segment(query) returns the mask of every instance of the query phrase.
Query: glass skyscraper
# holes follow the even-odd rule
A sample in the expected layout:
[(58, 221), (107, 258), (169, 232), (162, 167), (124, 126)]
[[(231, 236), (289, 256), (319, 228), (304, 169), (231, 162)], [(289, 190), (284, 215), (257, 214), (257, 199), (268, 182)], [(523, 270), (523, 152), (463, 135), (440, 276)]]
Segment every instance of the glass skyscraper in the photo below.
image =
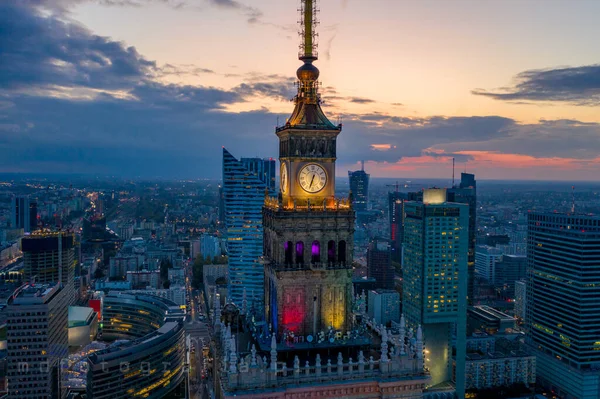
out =
[(274, 190), (274, 181), (275, 161), (270, 159), (250, 158), (237, 159), (223, 147), (223, 197), (229, 261), (228, 270), (228, 289), (229, 299), (241, 308), (245, 290), (247, 303), (251, 306), (253, 302), (257, 310), (263, 308), (262, 304), (264, 300), (264, 269), (260, 259), (263, 253), (263, 237), (262, 214), (266, 189), (270, 187)]
[(597, 399), (600, 391), (600, 216), (546, 213), (530, 213), (528, 217), (528, 277), (526, 297), (526, 323), (528, 331), (527, 338), (537, 357), (537, 380), (564, 399)]
[(349, 179), (350, 189), (353, 195), (353, 208), (357, 211), (363, 211), (367, 210), (368, 203), (368, 199), (369, 177), (371, 176), (364, 171), (364, 163), (363, 168), (358, 171), (348, 171)]
[(452, 331), (456, 325), (455, 383), (458, 397), (464, 397), (465, 381), (466, 327), (468, 228), (469, 220), (468, 205), (448, 202), (446, 189), (430, 189), (423, 191), (423, 202), (410, 201), (404, 202), (405, 220), (404, 218), (403, 311), (408, 325), (414, 329), (422, 325), (425, 332), (426, 366), (430, 371), (433, 385), (452, 380)]

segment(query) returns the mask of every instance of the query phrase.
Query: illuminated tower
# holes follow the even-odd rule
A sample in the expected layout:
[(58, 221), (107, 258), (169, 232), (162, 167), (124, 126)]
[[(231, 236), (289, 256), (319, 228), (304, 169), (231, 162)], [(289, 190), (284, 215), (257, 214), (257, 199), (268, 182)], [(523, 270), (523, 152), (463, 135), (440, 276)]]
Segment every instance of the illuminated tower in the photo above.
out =
[(318, 88), (319, 71), (313, 64), (317, 57), (314, 28), (316, 24), (316, 6), (312, 0), (304, 0), (301, 7), (302, 37), (299, 58), (304, 64), (297, 70), (298, 92), (294, 99), (295, 109), (285, 125), (277, 128), (276, 133), (280, 141), (280, 192), (277, 200), (268, 200), (263, 210), (265, 269), (265, 299), (267, 318), (277, 335), (292, 333), (302, 336), (314, 335), (331, 328), (337, 331), (347, 331), (350, 326), (350, 305), (352, 291), (351, 276), (354, 215), (349, 199), (335, 199), (335, 179), (336, 139), (341, 130), (341, 125), (333, 125), (323, 113)]

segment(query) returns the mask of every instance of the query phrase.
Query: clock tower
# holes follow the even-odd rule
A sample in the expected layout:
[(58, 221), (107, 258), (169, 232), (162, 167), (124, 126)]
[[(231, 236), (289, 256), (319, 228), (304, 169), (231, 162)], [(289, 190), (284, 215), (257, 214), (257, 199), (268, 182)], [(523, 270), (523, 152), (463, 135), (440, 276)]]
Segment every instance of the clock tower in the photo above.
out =
[(263, 210), (265, 281), (265, 307), (267, 322), (280, 343), (292, 336), (310, 342), (325, 334), (344, 334), (351, 330), (352, 264), (354, 223), (355, 215), (349, 198), (335, 198), (335, 183), (336, 140), (342, 129), (342, 125), (334, 125), (323, 113), (319, 91), (319, 71), (314, 63), (317, 59), (315, 26), (317, 10), (314, 0), (301, 0), (301, 42), (299, 58), (304, 64), (296, 71), (298, 91), (294, 99), (295, 109), (284, 125), (275, 129), (280, 142), (280, 191), (277, 198), (267, 198)]

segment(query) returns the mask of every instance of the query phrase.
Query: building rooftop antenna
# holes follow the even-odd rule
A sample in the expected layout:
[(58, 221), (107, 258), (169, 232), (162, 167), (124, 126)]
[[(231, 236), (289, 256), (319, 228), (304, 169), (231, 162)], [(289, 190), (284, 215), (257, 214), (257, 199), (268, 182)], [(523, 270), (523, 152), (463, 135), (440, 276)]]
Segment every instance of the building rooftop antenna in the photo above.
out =
[(452, 187), (456, 186), (455, 185), (455, 159), (453, 156), (452, 161)]
[(364, 171), (364, 160), (361, 160), (361, 171)]

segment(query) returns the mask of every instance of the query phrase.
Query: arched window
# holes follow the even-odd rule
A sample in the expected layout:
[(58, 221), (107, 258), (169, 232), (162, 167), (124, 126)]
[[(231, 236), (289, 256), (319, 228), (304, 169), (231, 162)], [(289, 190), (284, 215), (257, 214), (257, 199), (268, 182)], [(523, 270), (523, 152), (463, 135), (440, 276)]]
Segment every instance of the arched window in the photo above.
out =
[(296, 264), (304, 264), (304, 243), (301, 241), (300, 241), (296, 243)]
[(343, 264), (346, 262), (346, 241), (343, 240), (339, 242), (338, 247), (338, 261)]
[(316, 240), (312, 242), (311, 251), (311, 262), (314, 263), (320, 263), (321, 259), (320, 254), (320, 242)]
[(327, 258), (328, 264), (332, 264), (336, 262), (336, 246), (335, 241), (331, 240), (328, 242), (327, 251)]
[(285, 265), (288, 266), (293, 264), (293, 243), (292, 241), (288, 241), (284, 243), (285, 263)]

